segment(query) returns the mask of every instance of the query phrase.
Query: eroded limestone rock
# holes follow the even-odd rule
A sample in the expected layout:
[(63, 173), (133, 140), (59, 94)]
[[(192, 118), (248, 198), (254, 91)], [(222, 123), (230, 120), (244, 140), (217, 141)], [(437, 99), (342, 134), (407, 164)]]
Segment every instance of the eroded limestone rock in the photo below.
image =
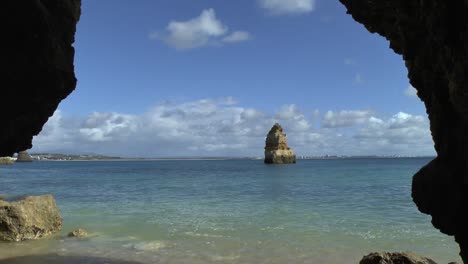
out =
[(0, 157), (0, 165), (13, 165), (15, 161), (10, 157)]
[(296, 163), (296, 154), (288, 147), (287, 143), (286, 134), (283, 133), (283, 129), (277, 122), (271, 129), (268, 134), (266, 138), (265, 151), (265, 158), (264, 162), (270, 164), (281, 164)]
[(50, 195), (45, 195), (43, 196), (29, 196), (15, 202), (11, 202), (0, 200), (0, 241), (19, 241), (37, 239), (50, 235), (60, 230), (62, 226), (62, 220), (59, 214), (55, 199)]

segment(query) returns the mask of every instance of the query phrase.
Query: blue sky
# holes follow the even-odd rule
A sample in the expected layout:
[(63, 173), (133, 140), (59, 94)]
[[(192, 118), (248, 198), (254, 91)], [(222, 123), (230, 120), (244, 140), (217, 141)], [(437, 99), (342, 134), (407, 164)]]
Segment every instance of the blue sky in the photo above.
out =
[[(75, 65), (78, 84), (76, 91), (62, 102), (57, 112), (34, 142), (36, 151), (89, 152), (128, 156), (172, 156), (261, 155), (264, 136), (274, 121), (281, 121), (288, 134), (291, 145), (302, 155), (341, 154), (380, 154), (433, 155), (433, 149), (424, 108), (409, 86), (403, 60), (388, 48), (389, 44), (380, 36), (368, 33), (363, 26), (353, 21), (339, 1), (317, 0), (253, 0), (225, 1), (203, 0), (190, 1), (180, 0), (162, 1), (84, 0), (75, 43), (76, 52)], [(373, 130), (377, 119), (382, 122), (378, 131)], [(152, 134), (147, 142), (141, 139)]]

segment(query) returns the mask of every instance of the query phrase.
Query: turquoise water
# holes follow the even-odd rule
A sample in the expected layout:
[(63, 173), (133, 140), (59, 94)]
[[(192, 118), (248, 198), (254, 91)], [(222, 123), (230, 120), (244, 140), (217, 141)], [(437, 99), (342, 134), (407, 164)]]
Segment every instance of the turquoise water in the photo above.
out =
[[(9, 167), (0, 167), (0, 194), (14, 195), (51, 193), (56, 197), (64, 223), (63, 234), (50, 239), (13, 244), (0, 243), (0, 258), (20, 255), (53, 253), (61, 255), (96, 256), (150, 263), (358, 263), (362, 256), (373, 251), (413, 251), (442, 263), (458, 260), (458, 248), (452, 238), (441, 234), (431, 226), (429, 217), (418, 212), (410, 197), (412, 175), (430, 160), (426, 159), (344, 159), (340, 160), (300, 160), (296, 165), (278, 166), (264, 165), (261, 160), (173, 161), (43, 162), (24, 163)], [(63, 238), (66, 233), (79, 227), (87, 229), (92, 235), (83, 240)]]

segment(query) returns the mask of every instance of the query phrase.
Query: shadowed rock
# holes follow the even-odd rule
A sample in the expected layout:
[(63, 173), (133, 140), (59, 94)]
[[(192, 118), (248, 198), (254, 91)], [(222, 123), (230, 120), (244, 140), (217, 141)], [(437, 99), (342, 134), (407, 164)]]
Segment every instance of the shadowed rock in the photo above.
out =
[(54, 198), (50, 195), (46, 195), (42, 196), (29, 196), (14, 202), (9, 202), (0, 200), (0, 241), (18, 241), (34, 239), (38, 239), (52, 234), (60, 230), (62, 225), (62, 220), (59, 214)]
[(389, 252), (382, 252), (378, 253), (372, 253), (364, 257), (358, 264), (437, 264), (433, 260), (423, 257), (417, 255), (413, 253), (407, 252), (387, 253)]
[(270, 164), (279, 164), (296, 163), (296, 156), (294, 152), (288, 147), (287, 143), (286, 134), (284, 134), (282, 128), (277, 122), (271, 129), (268, 134), (266, 138), (265, 151), (265, 157), (264, 162)]
[(0, 264), (144, 264), (140, 262), (118, 260), (107, 258), (96, 257), (84, 256), (61, 256), (54, 254), (49, 254), (45, 255), (40, 255), (24, 256), (0, 260)]
[(18, 154), (16, 162), (32, 162), (33, 160), (31, 156), (29, 155), (27, 151), (20, 151)]
[(2, 27), (2, 47), (0, 51), (1, 84), (0, 111), (7, 114), (3, 115), (0, 122), (0, 156), (10, 156), (19, 151), (32, 148), (32, 137), (40, 132), (43, 126), (56, 109), (59, 103), (73, 91), (76, 85), (76, 80), (74, 72), (74, 50), (73, 45), (76, 25), (80, 15), (81, 0), (30, 0), (26, 1), (3, 1), (0, 10), (0, 19)]
[(468, 264), (468, 112), (468, 0), (423, 0), (419, 1), (397, 0), (386, 1), (366, 0), (340, 0), (346, 7), (353, 18), (364, 25), (370, 32), (382, 34), (390, 43), (390, 48), (402, 56), (408, 69), (408, 76), (412, 85), (417, 89), (419, 98), (425, 103), (430, 122), (430, 127), (438, 156), (413, 177), (412, 197), (421, 212), (432, 215), (432, 224), (444, 233), (455, 237), (461, 248), (461, 258)]

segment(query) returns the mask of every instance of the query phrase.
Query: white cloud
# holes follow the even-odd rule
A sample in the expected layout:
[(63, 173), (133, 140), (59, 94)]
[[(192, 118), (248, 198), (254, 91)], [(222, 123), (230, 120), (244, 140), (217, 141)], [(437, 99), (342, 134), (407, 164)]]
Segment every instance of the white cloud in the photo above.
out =
[(406, 92), (404, 92), (406, 96), (411, 97), (417, 97), (417, 90), (411, 85), (409, 85), (405, 91)]
[(354, 137), (367, 145), (379, 143), (380, 144), (385, 144), (394, 148), (411, 145), (414, 149), (428, 149), (433, 146), (432, 140), (430, 132), (428, 119), (422, 116), (412, 115), (400, 112), (394, 115), (386, 121), (375, 118), (371, 119), (369, 125), (362, 128), (356, 133)]
[(347, 65), (355, 65), (356, 63), (356, 61), (350, 58), (346, 58), (344, 61), (344, 64)]
[(371, 116), (371, 111), (347, 111), (343, 110), (338, 112), (328, 111), (324, 116), (322, 122), (322, 126), (326, 128), (347, 127), (353, 126), (359, 124), (361, 124), (369, 120)]
[(126, 137), (131, 136), (138, 128), (138, 123), (137, 117), (130, 115), (121, 114), (115, 113), (99, 113), (95, 112), (90, 115), (83, 123), (79, 131), (81, 135), (91, 141), (110, 141), (122, 139)]
[(302, 14), (312, 12), (315, 8), (315, 0), (258, 0), (261, 7), (265, 9), (272, 14), (276, 15), (291, 14)]
[(166, 28), (167, 34), (163, 35), (156, 32), (149, 33), (149, 39), (160, 39), (170, 46), (180, 50), (185, 50), (197, 48), (209, 45), (217, 45), (221, 42), (230, 43), (245, 41), (250, 38), (250, 34), (245, 31), (236, 31), (228, 35), (229, 31), (228, 27), (221, 22), (216, 16), (214, 9), (207, 9), (202, 11), (198, 17), (185, 21), (171, 21)]
[(357, 85), (362, 84), (365, 82), (365, 81), (362, 75), (358, 73), (357, 73), (354, 78), (353, 83)]
[[(275, 122), (280, 122), (287, 134), (290, 146), (300, 155), (316, 155), (335, 154), (352, 155), (375, 154), (430, 155), (434, 152), (427, 117), (403, 113), (398, 113), (388, 118), (377, 116), (370, 112), (360, 110), (329, 112), (322, 114), (317, 110), (307, 116), (294, 104), (281, 106), (275, 114), (265, 113), (254, 108), (242, 107), (231, 97), (217, 99), (205, 99), (181, 103), (165, 102), (156, 105), (143, 114), (135, 115), (120, 113), (104, 113), (96, 112), (80, 118), (68, 116), (58, 110), (49, 120), (40, 135), (34, 138), (34, 147), (32, 152), (95, 153), (111, 155), (139, 157), (186, 156), (262, 156), (266, 134)], [(322, 118), (322, 125), (314, 127), (311, 122), (317, 118)]]
[(241, 42), (249, 40), (251, 37), (249, 33), (245, 31), (237, 31), (233, 32), (229, 35), (223, 38), (222, 41), (225, 42), (230, 43)]

